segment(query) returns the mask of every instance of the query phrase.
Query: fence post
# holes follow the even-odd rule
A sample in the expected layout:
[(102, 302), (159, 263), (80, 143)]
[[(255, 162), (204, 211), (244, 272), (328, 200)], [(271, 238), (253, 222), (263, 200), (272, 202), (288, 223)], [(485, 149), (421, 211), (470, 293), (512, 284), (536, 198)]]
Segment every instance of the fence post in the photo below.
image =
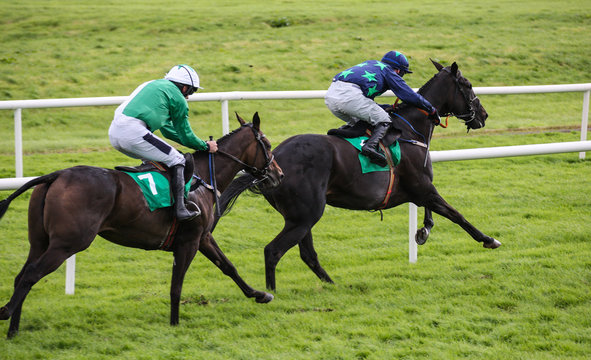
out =
[[(581, 134), (581, 141), (585, 141), (587, 138), (588, 119), (589, 113), (589, 108), (590, 96), (591, 90), (589, 90), (584, 92), (583, 107), (582, 111)], [(580, 152), (579, 155), (579, 159), (585, 159), (586, 152)]]
[(221, 106), (222, 126), (222, 130), (224, 135), (229, 133), (229, 117), (228, 100), (221, 100)]
[(417, 263), (417, 245), (415, 240), (415, 236), (417, 229), (417, 206), (413, 203), (409, 201), (409, 263)]
[(66, 276), (65, 293), (68, 295), (73, 295), (75, 291), (75, 265), (76, 255), (74, 254), (67, 259), (66, 264)]
[(15, 148), (15, 177), (19, 178), (23, 176), (23, 157), (22, 134), (22, 108), (17, 108), (14, 112), (14, 126)]

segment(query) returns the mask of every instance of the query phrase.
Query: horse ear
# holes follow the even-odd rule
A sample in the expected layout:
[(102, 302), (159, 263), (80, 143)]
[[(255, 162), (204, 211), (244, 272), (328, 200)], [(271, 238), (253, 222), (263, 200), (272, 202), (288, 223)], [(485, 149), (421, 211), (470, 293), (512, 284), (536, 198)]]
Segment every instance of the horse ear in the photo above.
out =
[(258, 112), (254, 112), (256, 113), (253, 116), (253, 126), (256, 130), (260, 130), (260, 118)]
[(235, 112), (237, 119), (242, 126), (243, 124), (244, 126), (245, 122), (240, 116), (237, 112)]
[(432, 59), (430, 59), (431, 61), (438, 71), (442, 71), (440, 70), (443, 69), (443, 66), (437, 62)]
[(458, 66), (456, 62), (454, 62), (451, 66), (451, 73), (455, 76), (457, 76), (458, 68)]

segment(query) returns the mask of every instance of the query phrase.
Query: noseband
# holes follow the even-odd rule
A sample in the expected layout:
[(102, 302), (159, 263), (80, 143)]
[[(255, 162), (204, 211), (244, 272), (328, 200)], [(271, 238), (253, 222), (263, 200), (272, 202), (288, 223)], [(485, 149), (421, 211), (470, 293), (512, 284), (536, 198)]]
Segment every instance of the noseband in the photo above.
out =
[[(269, 156), (264, 143), (263, 139), (265, 135), (256, 130), (251, 124), (246, 125), (249, 126), (253, 132), (256, 140), (262, 149), (265, 157), (265, 163), (264, 168), (260, 169), (254, 166), (247, 164), (235, 156), (226, 152), (219, 150), (216, 152), (227, 157), (243, 166), (247, 172), (258, 178), (262, 180), (267, 177), (270, 166), (274, 159), (274, 155)], [(257, 155), (259, 150), (259, 147), (257, 147)], [(256, 154), (255, 157), (256, 160)]]

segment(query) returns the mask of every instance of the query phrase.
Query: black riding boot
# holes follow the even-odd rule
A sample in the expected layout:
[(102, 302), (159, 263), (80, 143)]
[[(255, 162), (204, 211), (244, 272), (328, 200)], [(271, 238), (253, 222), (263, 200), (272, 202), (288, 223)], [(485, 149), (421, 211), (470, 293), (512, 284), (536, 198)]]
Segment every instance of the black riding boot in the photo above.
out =
[(173, 195), (174, 203), (174, 209), (176, 218), (180, 221), (190, 220), (200, 215), (201, 211), (197, 205), (192, 202), (189, 202), (191, 208), (196, 209), (195, 211), (188, 210), (185, 204), (184, 191), (184, 165), (176, 165), (172, 167), (172, 172), (171, 187)]
[(369, 157), (371, 162), (383, 167), (387, 165), (387, 161), (384, 155), (380, 154), (377, 150), (379, 141), (383, 138), (390, 125), (391, 124), (383, 122), (377, 124), (374, 129), (371, 136), (365, 143), (362, 148), (361, 153), (364, 155)]

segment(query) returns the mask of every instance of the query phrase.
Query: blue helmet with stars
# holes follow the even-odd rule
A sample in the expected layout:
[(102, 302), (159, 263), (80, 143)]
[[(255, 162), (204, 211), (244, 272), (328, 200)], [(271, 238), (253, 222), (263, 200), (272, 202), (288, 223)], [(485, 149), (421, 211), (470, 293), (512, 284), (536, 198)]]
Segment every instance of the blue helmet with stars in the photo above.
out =
[(385, 54), (381, 61), (382, 62), (402, 71), (405, 73), (413, 73), (409, 69), (409, 63), (405, 55), (398, 51), (390, 51)]

